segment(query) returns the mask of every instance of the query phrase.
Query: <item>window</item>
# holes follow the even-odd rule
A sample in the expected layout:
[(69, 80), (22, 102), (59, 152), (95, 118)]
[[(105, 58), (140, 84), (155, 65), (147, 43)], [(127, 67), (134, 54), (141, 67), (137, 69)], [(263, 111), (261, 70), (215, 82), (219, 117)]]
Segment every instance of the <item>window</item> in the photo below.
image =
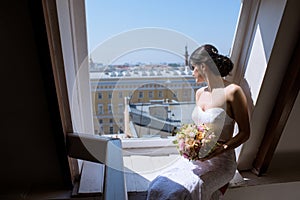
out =
[(139, 98), (143, 98), (144, 97), (144, 93), (143, 92), (139, 92)]
[(124, 110), (123, 104), (118, 104), (118, 113), (121, 114), (123, 113), (123, 108)]
[(108, 114), (112, 114), (112, 104), (108, 104)]
[(173, 98), (175, 98), (179, 95), (177, 95), (177, 92), (176, 90), (173, 94)]
[[(75, 16), (73, 16), (75, 20), (81, 20), (80, 24), (87, 25), (87, 39), (88, 45), (84, 44), (90, 51), (86, 60), (91, 67), (89, 72), (88, 69), (84, 68), (81, 80), (78, 84), (82, 84), (84, 80), (91, 85), (79, 91), (84, 92), (88, 91), (90, 86), (92, 93), (88, 95), (82, 93), (77, 95), (82, 98), (89, 96), (93, 101), (81, 99), (78, 104), (85, 102), (94, 102), (94, 85), (99, 89), (98, 94), (98, 99), (102, 98), (101, 103), (95, 101), (96, 105), (89, 106), (97, 111), (93, 117), (98, 119), (100, 114), (104, 114), (104, 108), (108, 110), (105, 117), (110, 118), (115, 118), (115, 114), (120, 110), (121, 106), (116, 106), (122, 103), (125, 109), (123, 96), (131, 99), (140, 98), (135, 102), (138, 109), (140, 103), (143, 112), (148, 112), (147, 104), (152, 100), (156, 103), (168, 103), (173, 101), (189, 101), (193, 104), (194, 92), (199, 86), (195, 84), (193, 79), (189, 70), (184, 64), (185, 46), (190, 52), (199, 45), (193, 37), (193, 33), (188, 33), (189, 30), (194, 29), (194, 24), (198, 24), (198, 17), (189, 16), (193, 13), (185, 13), (180, 19), (185, 23), (191, 24), (182, 30), (177, 30), (178, 20), (174, 20), (171, 15), (166, 16), (171, 20), (161, 28), (142, 28), (125, 30), (123, 29), (111, 35), (105, 32), (107, 24), (104, 20), (105, 16), (96, 20), (101, 24), (101, 37), (106, 41), (103, 45), (117, 51), (110, 51), (106, 48), (103, 52), (115, 52), (112, 54), (98, 53), (103, 50), (101, 44), (99, 49), (94, 49), (91, 41), (93, 36), (91, 34), (97, 33), (97, 31), (91, 31), (95, 21), (89, 17), (95, 10), (97, 14), (104, 15), (105, 11), (115, 12), (110, 9), (104, 9), (110, 2), (93, 2), (101, 5), (98, 10), (92, 9), (98, 7), (94, 5), (92, 1), (85, 1), (87, 23), (84, 22), (85, 19), (79, 19)], [(151, 48), (127, 46), (122, 50), (109, 43), (113, 40), (106, 40), (106, 39), (113, 35), (117, 35), (112, 39), (123, 46), (122, 36), (127, 36), (134, 39), (147, 38), (146, 47), (151, 46)], [(218, 42), (219, 37), (217, 37), (215, 43), (217, 44), (226, 41), (227, 45), (218, 49), (224, 53), (228, 53), (231, 46), (231, 40), (222, 40), (222, 42)], [(62, 37), (62, 42), (69, 41), (72, 37), (74, 43), (78, 42), (82, 43), (86, 42), (86, 38), (82, 39), (76, 38), (80, 33), (74, 36), (68, 36)], [(119, 119), (114, 123), (104, 119), (102, 123), (104, 130), (108, 130), (111, 123), (120, 126)], [(189, 99), (184, 99), (181, 91), (182, 88), (190, 90)], [(176, 4), (177, 11), (171, 12), (178, 18), (181, 14), (182, 7)], [(236, 18), (233, 18), (232, 28), (225, 28), (231, 31), (233, 37), (236, 20)], [(87, 124), (95, 121), (88, 117), (81, 117), (86, 121), (82, 124)], [(111, 23), (112, 27), (119, 27), (113, 23), (118, 23), (111, 18)], [(132, 95), (137, 88), (142, 89), (136, 95)], [(163, 41), (174, 41), (174, 46), (170, 47), (171, 42), (166, 43)], [(116, 88), (123, 88), (118, 93), (114, 94)], [(99, 76), (93, 76), (99, 71), (104, 72)], [(135, 45), (142, 41), (136, 41), (129, 43)], [(97, 129), (97, 124), (92, 125), (92, 130)], [(155, 40), (157, 35), (161, 36), (159, 41)], [(238, 9), (234, 9), (236, 16), (238, 15)], [(79, 64), (83, 60), (79, 60), (73, 63)], [(146, 55), (153, 55), (149, 60)], [(73, 32), (70, 28), (66, 33)], [(145, 37), (136, 37), (136, 35), (142, 35)], [(147, 84), (150, 87), (140, 87)], [(88, 109), (77, 109), (79, 110), (88, 111)], [(96, 85), (92, 82), (97, 79)], [(75, 27), (77, 22), (72, 22), (73, 24)], [(183, 6), (189, 6), (185, 2)], [(67, 54), (64, 58), (70, 58)], [(87, 81), (86, 77), (92, 77)], [(136, 58), (141, 59), (138, 63)], [(77, 30), (84, 30), (84, 28), (80, 28)], [(117, 76), (122, 73), (124, 76)], [(116, 17), (120, 13), (115, 13)], [(98, 41), (97, 45), (103, 41)], [(155, 55), (159, 55), (157, 60)], [(130, 62), (129, 58), (134, 58)], [(127, 71), (129, 76), (125, 76)], [(176, 117), (181, 116), (176, 113)], [(62, 30), (67, 27), (61, 27)], [(159, 99), (150, 99), (155, 97)], [(83, 125), (80, 127), (89, 127)], [(124, 32), (125, 35), (119, 34)], [(182, 76), (181, 80), (177, 79)], [(117, 111), (113, 112), (116, 107)], [(81, 131), (84, 132), (92, 132), (90, 131)], [(61, 2), (60, 6), (64, 6)], [(137, 6), (145, 6), (141, 4)], [(159, 14), (164, 14), (164, 11)], [(82, 52), (85, 49), (81, 48)], [(131, 74), (130, 69), (133, 69)], [(114, 129), (119, 131), (119, 128)], [(167, 24), (172, 26), (168, 27)]]
[(123, 93), (121, 92), (119, 92), (119, 96), (118, 94), (119, 98), (123, 98)]
[(108, 98), (111, 99), (112, 97), (112, 92), (110, 90), (108, 93)]
[[(271, 12), (268, 12), (262, 8), (258, 14), (259, 7), (253, 11), (251, 10), (250, 17), (248, 13), (242, 12), (243, 17), (240, 23), (246, 26), (246, 29), (243, 25), (241, 30), (239, 28), (239, 32), (236, 36), (235, 43), (234, 42), (233, 47), (232, 57), (235, 61), (239, 61), (238, 65), (245, 67), (238, 71), (233, 73), (233, 78), (239, 83), (241, 74), (245, 69), (250, 70), (246, 72), (249, 77), (252, 74), (250, 69), (253, 65), (253, 57), (250, 58), (244, 55), (253, 56), (253, 52), (257, 52), (257, 50), (264, 50), (266, 61), (269, 62), (270, 56), (273, 49), (274, 40), (277, 39), (277, 33), (281, 17), (284, 10), (284, 5), (279, 5), (280, 3), (275, 5), (277, 5), (278, 12), (273, 13), (274, 17), (280, 18), (276, 22), (272, 22), (274, 26), (274, 31), (270, 31), (273, 35), (267, 38), (273, 38), (270, 40), (266, 40), (262, 37), (261, 32), (262, 28), (267, 28), (265, 27), (260, 27), (265, 24), (269, 24), (269, 20), (268, 23), (258, 23), (261, 22), (266, 22), (258, 20), (269, 19), (269, 18), (264, 17), (264, 14), (268, 15)], [(78, 119), (83, 120), (82, 124), (88, 124), (88, 122), (92, 123), (93, 121), (89, 116), (86, 111), (89, 111), (89, 104), (87, 109), (77, 109), (83, 111)], [(89, 95), (84, 93), (84, 91), (89, 91), (82, 89), (80, 94), (75, 94), (77, 98), (74, 99), (78, 100), (75, 105), (82, 106), (81, 102), (89, 103), (93, 101), (84, 101), (85, 99), (81, 97), (88, 97)], [(89, 133), (94, 129), (86, 128), (83, 126), (75, 125), (74, 129), (78, 129), (82, 127), (82, 132)], [(73, 32), (70, 30), (68, 31), (62, 31), (62, 43), (68, 41), (68, 39), (73, 37), (64, 37), (63, 33), (64, 34)], [(67, 81), (70, 81), (72, 86), (72, 80), (76, 79), (74, 77), (70, 77), (71, 72), (66, 69)], [(85, 73), (84, 76), (78, 75), (80, 76), (76, 78), (83, 78), (81, 83), (89, 82), (89, 80), (84, 79), (85, 76), (88, 77), (88, 73)], [(76, 38), (76, 34), (74, 32), (75, 37), (73, 41), (75, 43), (79, 41), (84, 43), (85, 39)], [(268, 92), (264, 91), (260, 91), (261, 86), (253, 88), (257, 91), (254, 92), (260, 92), (268, 95)], [(246, 7), (248, 9), (252, 8), (249, 1), (243, 1), (243, 3)], [(81, 63), (82, 59), (81, 61), (77, 56), (76, 58), (70, 60), (77, 61), (72, 63)], [(77, 114), (72, 113), (72, 118), (75, 122), (78, 116)], [(254, 22), (249, 24), (251, 25), (247, 26), (244, 24), (248, 24), (248, 18)], [(85, 25), (85, 22), (79, 22), (75, 20), (75, 25), (77, 23)], [(246, 163), (250, 163), (244, 159), (249, 159), (249, 157), (240, 160), (240, 162), (245, 161)], [(257, 114), (263, 114), (262, 112), (266, 111), (266, 109), (260, 109), (263, 111)], [(257, 17), (258, 21), (253, 20), (253, 16)], [(84, 48), (75, 49), (78, 51), (84, 50)], [(75, 48), (73, 48), (73, 52), (70, 53), (74, 55)], [(247, 63), (247, 66), (242, 66), (244, 65), (240, 63)], [(64, 56), (65, 59), (69, 59), (69, 56)], [(69, 88), (69, 97), (72, 93)], [(57, 1), (59, 7), (61, 1)], [(66, 16), (72, 16), (69, 12)], [(282, 73), (274, 73), (278, 76)], [(60, 21), (64, 19), (63, 17), (60, 17)], [(254, 146), (252, 143), (247, 146)], [(260, 1), (263, 3), (269, 3), (264, 1)], [(63, 53), (69, 53), (71, 52), (65, 51)], [(273, 94), (272, 98), (277, 98)], [(89, 88), (89, 84), (88, 86), (82, 88)], [(257, 120), (262, 119), (259, 116)], [(75, 103), (70, 100), (71, 104)], [(251, 84), (253, 83), (253, 79), (250, 83)], [(75, 70), (78, 66), (74, 67)], [(88, 127), (94, 127), (92, 126), (85, 126)], [(84, 29), (78, 29), (83, 31)], [(286, 39), (290, 39), (287, 36)], [(280, 45), (280, 41), (276, 41), (279, 43)], [(264, 44), (266, 46), (260, 46)], [(65, 65), (69, 67), (71, 65)], [(260, 82), (259, 84), (265, 84)], [(282, 84), (279, 81), (278, 84)], [(166, 92), (165, 95), (169, 95)], [(256, 111), (259, 111), (258, 107)], [(256, 5), (258, 3), (255, 1)], [(61, 30), (66, 30), (62, 28)], [(254, 27), (252, 31), (252, 27)], [(250, 61), (249, 63), (246, 61)], [(63, 27), (66, 28), (67, 26)], [(257, 95), (258, 100), (259, 98)], [(81, 19), (76, 19), (79, 20)], [(77, 73), (72, 73), (75, 74)], [(194, 85), (196, 84), (191, 84)], [(74, 112), (76, 111), (71, 111)]]
[(148, 97), (151, 98), (153, 98), (153, 91), (149, 91), (148, 93)]
[[(91, 67), (90, 74), (101, 74), (97, 80), (91, 79), (91, 82), (98, 81), (108, 86), (111, 90), (103, 91), (103, 93), (108, 93), (108, 101), (102, 104), (112, 104), (109, 114), (119, 119), (120, 115), (114, 116), (120, 110), (118, 105), (122, 103), (124, 108), (124, 97), (130, 97), (130, 105), (138, 109), (142, 108), (143, 112), (148, 113), (148, 103), (156, 104), (178, 102), (187, 102), (194, 103), (194, 92), (200, 86), (195, 84), (190, 71), (186, 65), (185, 55), (189, 54), (199, 45), (197, 41), (201, 41), (210, 35), (201, 32), (201, 37), (194, 26), (199, 23), (197, 6), (192, 6), (187, 3), (176, 3), (172, 13), (166, 14), (165, 9), (169, 8), (169, 4), (165, 2), (160, 2), (156, 4), (162, 4), (152, 11), (158, 14), (152, 17), (144, 16), (152, 6), (140, 3), (135, 3), (135, 10), (131, 5), (118, 2), (131, 11), (124, 16), (116, 10), (109, 9), (116, 2), (100, 2), (86, 1), (87, 25), (87, 36), (89, 47), (89, 59)], [(224, 5), (227, 9), (219, 9), (215, 11), (216, 13), (231, 14), (230, 25), (224, 28), (228, 39), (220, 39), (220, 37), (210, 38), (206, 40), (220, 45), (219, 50), (225, 54), (229, 53), (234, 33), (240, 5), (240, 1), (235, 3), (228, 3)], [(114, 30), (108, 28), (107, 20), (101, 20), (111, 15), (109, 26), (117, 28)], [(128, 24), (128, 28), (118, 24), (120, 20), (116, 20), (117, 15), (122, 18), (122, 24)], [(188, 10), (195, 10), (195, 12), (181, 12), (184, 7)], [(221, 16), (216, 22), (224, 27), (224, 22), (220, 22)], [(202, 2), (201, 7), (209, 6), (207, 2)], [(136, 13), (142, 17), (136, 22)], [(205, 21), (203, 25), (209, 27), (210, 23)], [(184, 24), (184, 27), (179, 28), (177, 24)], [(163, 22), (161, 19), (168, 19), (168, 23)], [(97, 72), (95, 65), (100, 66)], [(207, 15), (212, 14), (207, 10)], [(114, 45), (119, 43), (119, 48)], [(118, 127), (122, 124), (115, 123)], [(134, 93), (137, 87), (139, 91)], [(125, 43), (123, 38), (127, 38)], [(144, 104), (141, 108), (139, 104)], [(180, 118), (179, 113), (176, 117)], [(122, 91), (118, 90), (122, 87)]]
[[(185, 85), (194, 89), (198, 88), (199, 86), (195, 84), (193, 79), (186, 81), (182, 84), (183, 83), (173, 83), (172, 76), (177, 77), (181, 75), (180, 66), (177, 65), (177, 63), (158, 63), (165, 67), (160, 70), (156, 71), (156, 67), (149, 65), (145, 65), (145, 70), (135, 70), (130, 76), (137, 75), (140, 79), (145, 74), (145, 79), (128, 84), (124, 84), (124, 82), (121, 82), (121, 85), (126, 85), (126, 90), (123, 94), (127, 93), (129, 97), (136, 98), (132, 96), (134, 90), (142, 84), (140, 83), (145, 84), (145, 80), (149, 79), (149, 77), (155, 77), (150, 75), (149, 71), (151, 71), (156, 75), (166, 82), (160, 84), (157, 80), (154, 82), (160, 86), (155, 88), (160, 88), (158, 92), (158, 98), (162, 98), (165, 102), (172, 102), (172, 100), (175, 96), (172, 96), (175, 94), (178, 100), (183, 100), (179, 91), (176, 91), (176, 88), (171, 85), (173, 84), (180, 85), (184, 86)], [(120, 80), (124, 80), (131, 76), (120, 78), (119, 80), (117, 76), (113, 76), (113, 72), (117, 72), (126, 71), (131, 63), (121, 63), (121, 59), (125, 60), (126, 56), (126, 52), (130, 57), (129, 53), (137, 53), (136, 57), (140, 57), (139, 51), (131, 52), (131, 46), (129, 46), (124, 52), (120, 51), (113, 55), (108, 55), (102, 63), (97, 56), (97, 52), (90, 52), (88, 61), (93, 60), (93, 66), (98, 66), (105, 70), (103, 75), (100, 80), (103, 80), (104, 77), (111, 77), (111, 81), (117, 82)], [(146, 35), (149, 41), (155, 41), (153, 36), (156, 34), (160, 34), (162, 35), (166, 32), (167, 38), (162, 37), (162, 41), (169, 41), (171, 37), (168, 36), (177, 36), (182, 39), (182, 43), (178, 43), (176, 49), (169, 49), (169, 47), (164, 45), (164, 43), (155, 44), (155, 52), (158, 49), (162, 49), (168, 52), (173, 51), (172, 57), (174, 58), (174, 54), (176, 58), (181, 60), (181, 63), (185, 59), (181, 56), (184, 55), (184, 47), (187, 45), (190, 53), (193, 48), (197, 47), (198, 43), (191, 41), (184, 36), (175, 34), (169, 29), (162, 30), (158, 29), (145, 28), (144, 30), (138, 29), (133, 32), (129, 30), (127, 36), (132, 36), (131, 33), (139, 34), (139, 30), (144, 31), (147, 33), (154, 33)], [(113, 91), (108, 89), (109, 88), (113, 89), (117, 87), (111, 85), (111, 82), (110, 85), (103, 85), (102, 89), (103, 97), (108, 97), (108, 101), (104, 103), (106, 109), (107, 104), (111, 104), (115, 105), (120, 104), (110, 102), (113, 98)], [(91, 37), (90, 33), (97, 33), (90, 30), (93, 23), (89, 17), (89, 14), (91, 10), (91, 6), (95, 8), (95, 6), (92, 6), (89, 1), (86, 1), (87, 24), (86, 22), (88, 32), (87, 37), (89, 44)], [(224, 54), (228, 53), (231, 46), (231, 40), (222, 40), (222, 42), (216, 41), (220, 38), (218, 36), (213, 43), (219, 44), (224, 41), (228, 42), (227, 44), (227, 48), (219, 48), (220, 52), (224, 53)], [(230, 29), (227, 25), (225, 30), (231, 30), (231, 34), (233, 38), (235, 25), (239, 10), (239, 2), (237, 2), (237, 9), (235, 10), (236, 18), (233, 18), (233, 25)], [(194, 24), (198, 24), (197, 17), (185, 16), (189, 22), (189, 23), (193, 24), (192, 28), (186, 28), (185, 30), (195, 29), (196, 31)], [(150, 99), (146, 99), (143, 93), (139, 93), (138, 95), (140, 98), (140, 102), (147, 101)], [(180, 69), (177, 73), (171, 73), (166, 66), (171, 67), (175, 69)], [(190, 72), (186, 69), (182, 68), (182, 72), (186, 73), (187, 76), (191, 77)], [(165, 54), (161, 51), (158, 51), (164, 56), (159, 56), (165, 59), (169, 57), (169, 54)], [(150, 64), (148, 63), (132, 63), (138, 67), (143, 64)], [(192, 89), (190, 95), (191, 100), (194, 96), (194, 92)], [(150, 55), (154, 52), (146, 49), (146, 53)], [(86, 119), (86, 123), (94, 121), (92, 120), (88, 120), (89, 118), (83, 117), (83, 119)], [(102, 2), (101, 9), (105, 8), (105, 3)], [(102, 30), (106, 30), (105, 28), (106, 24), (104, 23), (102, 26)], [(64, 41), (68, 40), (69, 36), (61, 39)], [(173, 93), (168, 91), (163, 88), (168, 87)], [(104, 14), (104, 12), (100, 12), (97, 10), (97, 14)], [(110, 40), (106, 42), (110, 47), (114, 47), (109, 44)], [(112, 112), (111, 114), (115, 113), (112, 106), (111, 107)], [(222, 9), (225, 10), (230, 10), (229, 12), (233, 13), (231, 9)], [(103, 126), (106, 126), (106, 122), (103, 121)], [(91, 101), (86, 101), (82, 100), (81, 102), (93, 102)], [(148, 92), (150, 91), (144, 90), (140, 92)], [(120, 39), (119, 37), (115, 37), (116, 40)], [(101, 18), (96, 21), (101, 22)], [(93, 49), (90, 45), (88, 49)], [(123, 43), (121, 39), (119, 44)], [(89, 96), (81, 94), (80, 96)], [(151, 46), (151, 44), (148, 45), (153, 47), (153, 42)], [(119, 48), (115, 48), (113, 49), (120, 50)], [(173, 13), (181, 13), (180, 11)], [(175, 117), (180, 116), (176, 114)], [(196, 19), (195, 23), (192, 22)], [(114, 27), (113, 23), (110, 24)], [(80, 90), (83, 91), (89, 91), (87, 90)], [(89, 131), (82, 131), (85, 132), (91, 132)], [(224, 5), (228, 7), (228, 4)], [(171, 20), (173, 18), (169, 16)], [(184, 32), (183, 30), (178, 32)], [(104, 53), (99, 55), (105, 55)], [(90, 75), (94, 74), (90, 72)], [(147, 109), (144, 106), (143, 109)], [(221, 25), (227, 23), (222, 23)], [(76, 63), (81, 63), (80, 61)], [(178, 21), (175, 22), (178, 24)], [(157, 94), (155, 89), (154, 93), (155, 92)], [(119, 32), (123, 32), (124, 30)], [(89, 77), (88, 75), (85, 77)]]
[(98, 112), (97, 113), (101, 115), (104, 114), (103, 105), (104, 104), (98, 104)]
[(98, 95), (98, 99), (102, 99), (102, 92), (99, 92)]
[(158, 97), (161, 98), (163, 97), (163, 92), (162, 91), (158, 91)]

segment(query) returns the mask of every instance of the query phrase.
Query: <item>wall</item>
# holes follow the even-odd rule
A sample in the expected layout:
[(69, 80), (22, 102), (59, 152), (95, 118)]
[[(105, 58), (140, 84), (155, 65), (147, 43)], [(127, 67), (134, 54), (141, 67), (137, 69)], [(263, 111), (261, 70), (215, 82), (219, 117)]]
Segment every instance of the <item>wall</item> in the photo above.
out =
[(294, 104), (294, 105), (280, 139), (272, 160), (268, 169), (268, 174), (272, 174), (277, 173), (282, 174), (286, 174), (286, 176), (291, 177), (295, 181), (299, 180), (300, 158), (299, 132), (300, 128), (299, 120), (300, 118), (300, 96), (298, 93), (298, 96)]
[(300, 95), (298, 94), (297, 98), (293, 107), (293, 109), (290, 115), (286, 125), (282, 134), (282, 136), (279, 142), (277, 147), (276, 152), (280, 153), (281, 152), (300, 152), (299, 138), (300, 122), (299, 124), (300, 114)]
[(300, 183), (300, 182), (292, 182), (290, 183), (281, 183), (277, 184), (261, 185), (249, 187), (241, 187), (230, 189), (225, 193), (224, 200), (254, 200), (252, 199), (259, 200), (278, 200), (282, 199), (293, 200), (298, 200), (300, 195), (300, 189), (299, 191)]
[[(51, 188), (63, 188), (71, 185), (66, 154), (63, 145), (63, 134), (59, 116), (53, 81), (51, 74), (51, 66), (47, 44), (41, 4), (41, 1), (21, 0), (16, 1), (6, 1), (1, 3), (0, 11), (1, 15), (0, 19), (1, 29), (0, 37), (1, 49), (1, 80), (0, 84), (1, 88), (1, 135), (0, 144), (1, 160), (0, 175), (1, 179), (0, 186), (0, 194), (7, 193), (16, 192), (24, 196), (28, 192), (34, 190), (37, 186)], [(62, 141), (62, 143), (55, 142)]]

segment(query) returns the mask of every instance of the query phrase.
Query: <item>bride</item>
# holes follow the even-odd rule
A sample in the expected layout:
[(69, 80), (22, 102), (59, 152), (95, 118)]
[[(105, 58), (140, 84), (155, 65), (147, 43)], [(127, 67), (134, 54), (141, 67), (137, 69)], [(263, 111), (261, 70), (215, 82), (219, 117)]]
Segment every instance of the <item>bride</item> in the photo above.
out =
[[(205, 123), (213, 124), (214, 131), (218, 138), (217, 147), (207, 155), (195, 161), (190, 161), (182, 157), (171, 167), (163, 171), (160, 176), (156, 177), (149, 185), (147, 197), (148, 200), (179, 200), (183, 199), (200, 200), (219, 199), (221, 193), (219, 188), (224, 188), (233, 177), (236, 170), (236, 159), (234, 149), (249, 139), (250, 129), (246, 98), (240, 86), (228, 82), (223, 78), (229, 74), (233, 67), (233, 63), (229, 58), (218, 53), (218, 50), (212, 45), (206, 44), (195, 50), (190, 57), (190, 67), (193, 72), (193, 75), (197, 83), (203, 82), (207, 82), (207, 87), (203, 87), (197, 90), (196, 95), (196, 106), (191, 117), (196, 124)], [(233, 137), (234, 125), (237, 122), (239, 132)]]

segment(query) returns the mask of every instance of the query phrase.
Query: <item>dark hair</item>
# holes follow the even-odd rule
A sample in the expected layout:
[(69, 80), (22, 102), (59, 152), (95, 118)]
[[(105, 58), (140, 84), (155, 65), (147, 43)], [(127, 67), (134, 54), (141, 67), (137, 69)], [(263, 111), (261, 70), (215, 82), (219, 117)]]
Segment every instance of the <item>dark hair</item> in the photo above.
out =
[(191, 55), (189, 61), (190, 68), (192, 63), (197, 64), (206, 63), (210, 68), (216, 75), (220, 74), (222, 78), (223, 77), (227, 76), (231, 71), (233, 68), (233, 64), (231, 60), (231, 59), (226, 56), (219, 54), (217, 48), (212, 45), (208, 44), (205, 44), (196, 49)]

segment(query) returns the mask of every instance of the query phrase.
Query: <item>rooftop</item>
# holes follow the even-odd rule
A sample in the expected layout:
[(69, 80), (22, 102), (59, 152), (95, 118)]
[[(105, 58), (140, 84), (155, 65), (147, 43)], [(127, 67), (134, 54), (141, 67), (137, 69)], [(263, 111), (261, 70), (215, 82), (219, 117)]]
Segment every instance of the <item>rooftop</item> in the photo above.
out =
[(153, 78), (158, 77), (191, 77), (192, 75), (192, 71), (186, 66), (178, 66), (178, 67), (163, 65), (144, 65), (142, 66), (137, 66), (125, 67), (119, 67), (115, 66), (111, 67), (107, 67), (100, 69), (97, 71), (90, 71), (90, 78), (91, 80), (95, 79), (104, 78), (108, 79), (113, 78), (132, 78), (153, 77)]

